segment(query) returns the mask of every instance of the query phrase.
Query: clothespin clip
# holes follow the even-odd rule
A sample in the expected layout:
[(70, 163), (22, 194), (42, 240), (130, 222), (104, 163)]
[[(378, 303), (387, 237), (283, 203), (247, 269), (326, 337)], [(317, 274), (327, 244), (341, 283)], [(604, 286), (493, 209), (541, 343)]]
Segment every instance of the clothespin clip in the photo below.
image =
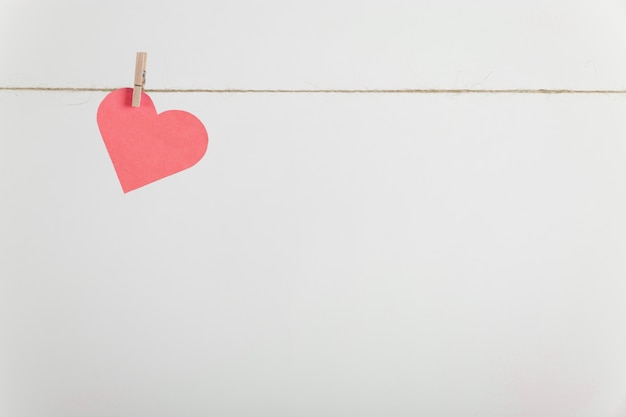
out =
[(141, 95), (144, 88), (146, 77), (146, 70), (147, 52), (138, 52), (136, 56), (136, 63), (134, 81), (134, 85), (132, 99), (132, 107), (139, 107), (141, 100)]

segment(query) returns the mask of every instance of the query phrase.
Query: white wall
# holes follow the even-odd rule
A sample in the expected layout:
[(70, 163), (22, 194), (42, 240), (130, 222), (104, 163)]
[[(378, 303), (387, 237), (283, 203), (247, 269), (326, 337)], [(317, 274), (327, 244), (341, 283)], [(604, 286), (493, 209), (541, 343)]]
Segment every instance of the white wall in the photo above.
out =
[[(405, 94), (254, 94), (150, 93), (159, 111), (179, 108), (196, 114), (207, 126), (210, 144), (204, 160), (189, 170), (123, 195), (97, 128), (95, 113), (106, 92), (0, 91), (0, 96), (0, 415), (20, 417), (199, 416), (562, 416), (617, 417), (626, 415), (626, 99), (625, 95)], [(431, 1), (211, 2), (183, 0), (177, 2), (0, 0), (0, 87), (128, 87), (132, 81), (135, 51), (148, 50), (148, 89), (196, 88), (313, 89), (341, 88), (562, 89), (622, 90), (626, 83), (626, 4), (622, 1)]]

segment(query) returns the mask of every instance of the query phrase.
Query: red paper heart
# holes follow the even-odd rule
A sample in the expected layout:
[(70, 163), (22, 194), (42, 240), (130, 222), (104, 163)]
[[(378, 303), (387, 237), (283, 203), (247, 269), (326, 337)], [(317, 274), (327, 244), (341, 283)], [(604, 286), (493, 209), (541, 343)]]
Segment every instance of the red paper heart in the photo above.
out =
[(143, 92), (140, 107), (131, 107), (132, 89), (127, 88), (116, 90), (107, 95), (98, 108), (97, 120), (101, 134), (124, 192), (128, 192), (193, 166), (204, 156), (208, 145), (208, 134), (200, 120), (188, 112), (173, 110), (158, 114), (150, 97)]

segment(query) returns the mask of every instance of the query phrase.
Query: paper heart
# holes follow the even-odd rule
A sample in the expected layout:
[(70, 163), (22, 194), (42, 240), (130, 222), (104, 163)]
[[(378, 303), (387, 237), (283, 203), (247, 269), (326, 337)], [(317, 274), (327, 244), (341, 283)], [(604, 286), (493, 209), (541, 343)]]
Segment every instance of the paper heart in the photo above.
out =
[(98, 108), (97, 120), (100, 131), (124, 193), (128, 192), (193, 166), (204, 156), (208, 145), (208, 134), (201, 121), (190, 113), (178, 110), (171, 110), (158, 114), (150, 97), (143, 92), (140, 107), (131, 107), (132, 89), (125, 88), (116, 90), (107, 95)]

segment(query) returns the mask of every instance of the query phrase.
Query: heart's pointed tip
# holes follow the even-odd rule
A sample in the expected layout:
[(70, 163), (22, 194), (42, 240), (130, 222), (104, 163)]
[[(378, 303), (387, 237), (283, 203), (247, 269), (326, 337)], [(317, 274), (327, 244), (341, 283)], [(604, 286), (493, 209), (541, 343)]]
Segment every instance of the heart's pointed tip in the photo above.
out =
[(123, 189), (123, 191), (125, 195), (142, 187), (148, 184), (143, 184), (145, 185), (138, 186), (128, 189)]
[(123, 184), (121, 184), (122, 188), (124, 194), (127, 194), (132, 191), (137, 190), (135, 189), (142, 187), (140, 186), (127, 186)]

